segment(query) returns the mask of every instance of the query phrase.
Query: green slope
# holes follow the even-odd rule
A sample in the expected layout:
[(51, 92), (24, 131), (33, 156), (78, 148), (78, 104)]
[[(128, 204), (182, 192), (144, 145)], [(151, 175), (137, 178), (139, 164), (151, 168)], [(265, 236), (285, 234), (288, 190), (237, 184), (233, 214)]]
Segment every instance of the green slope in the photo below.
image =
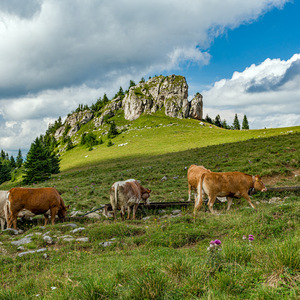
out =
[[(97, 164), (103, 161), (110, 159), (164, 154), (213, 145), (243, 141), (255, 138), (269, 137), (283, 134), (300, 132), (300, 126), (294, 127), (270, 129), (250, 130), (227, 130), (194, 120), (190, 119), (180, 119), (168, 117), (159, 112), (153, 115), (144, 115), (132, 122), (124, 121), (123, 116), (118, 115), (111, 119), (119, 126), (125, 123), (130, 124), (129, 129), (112, 140), (113, 146), (107, 148), (107, 140), (104, 144), (95, 146), (93, 151), (89, 151), (86, 147), (78, 146), (73, 149), (66, 152), (62, 155), (61, 166), (61, 170), (64, 171), (84, 166)], [(82, 128), (79, 134), (87, 129)], [(201, 123), (206, 125), (200, 125)]]

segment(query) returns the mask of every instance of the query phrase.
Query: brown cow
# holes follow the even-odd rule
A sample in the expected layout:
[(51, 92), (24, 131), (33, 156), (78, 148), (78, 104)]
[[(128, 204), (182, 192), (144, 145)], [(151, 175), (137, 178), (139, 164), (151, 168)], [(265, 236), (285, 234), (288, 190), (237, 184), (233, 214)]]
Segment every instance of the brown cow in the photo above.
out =
[(255, 207), (252, 203), (248, 193), (253, 189), (263, 192), (267, 190), (259, 175), (254, 176), (246, 174), (239, 172), (224, 172), (216, 173), (212, 172), (210, 173), (205, 173), (201, 176), (200, 185), (200, 197), (199, 201), (195, 202), (195, 206), (194, 213), (202, 207), (203, 201), (203, 191), (208, 195), (209, 199), (208, 206), (211, 213), (214, 213), (213, 209), (213, 205), (217, 196), (224, 197), (226, 196), (228, 200), (228, 205), (227, 209), (228, 211), (232, 203), (232, 198), (239, 198), (243, 197), (247, 200), (251, 207), (255, 209)]
[(44, 214), (45, 220), (45, 226), (48, 221), (48, 216), (47, 211), (50, 210), (52, 226), (54, 223), (55, 217), (57, 213), (60, 219), (64, 219), (66, 215), (66, 211), (70, 207), (65, 205), (61, 197), (58, 192), (55, 188), (13, 188), (9, 191), (9, 195), (8, 197), (10, 209), (11, 214), (10, 215), (8, 225), (9, 229), (13, 223), (14, 229), (16, 229), (17, 222), (17, 218), (18, 214), (21, 210), (26, 209), (30, 211), (36, 215), (40, 214)]
[(125, 208), (128, 212), (127, 219), (130, 219), (131, 206), (134, 206), (133, 211), (133, 219), (135, 219), (135, 215), (139, 204), (142, 199), (145, 204), (149, 204), (149, 199), (151, 190), (143, 187), (139, 182), (133, 179), (128, 179), (130, 180), (115, 182), (110, 189), (110, 201), (112, 208), (115, 221), (116, 219), (116, 210), (119, 209), (121, 210), (121, 216), (123, 221), (125, 214)]
[[(193, 190), (197, 192), (197, 196), (199, 199), (200, 191), (200, 181), (202, 174), (209, 172), (212, 172), (208, 169), (207, 169), (203, 166), (198, 166), (193, 164), (193, 165), (190, 166), (187, 173), (188, 183), (188, 201), (191, 201), (191, 190)], [(196, 193), (195, 195), (195, 203), (196, 201)]]

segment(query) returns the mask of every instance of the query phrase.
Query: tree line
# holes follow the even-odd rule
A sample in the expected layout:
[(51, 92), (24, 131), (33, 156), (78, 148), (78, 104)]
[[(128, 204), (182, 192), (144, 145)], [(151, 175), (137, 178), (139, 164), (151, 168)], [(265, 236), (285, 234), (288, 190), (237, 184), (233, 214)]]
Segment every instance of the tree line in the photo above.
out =
[(20, 149), (16, 158), (16, 160), (11, 154), (10, 158), (9, 155), (3, 150), (1, 150), (0, 163), (0, 184), (1, 184), (6, 181), (12, 180), (13, 178), (14, 172), (16, 169), (21, 167), (23, 162), (22, 153)]
[(220, 115), (217, 115), (215, 119), (214, 120), (209, 117), (208, 114), (207, 114), (204, 120), (206, 122), (225, 129), (239, 130), (242, 129), (249, 129), (249, 125), (248, 120), (246, 115), (244, 115), (241, 127), (237, 114), (235, 114), (234, 120), (232, 125), (230, 127), (225, 120), (222, 121)]

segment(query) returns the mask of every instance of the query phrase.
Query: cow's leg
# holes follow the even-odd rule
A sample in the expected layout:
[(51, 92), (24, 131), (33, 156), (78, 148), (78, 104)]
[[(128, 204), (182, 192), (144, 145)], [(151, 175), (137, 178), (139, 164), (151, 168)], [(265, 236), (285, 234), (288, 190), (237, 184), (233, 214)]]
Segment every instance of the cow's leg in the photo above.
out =
[(120, 213), (122, 218), (122, 221), (124, 221), (125, 217), (125, 207), (123, 206), (122, 205)]
[(256, 208), (252, 202), (251, 203), (251, 199), (249, 195), (247, 194), (249, 193), (244, 193), (242, 196), (245, 198), (253, 209), (256, 210)]
[(227, 207), (227, 211), (229, 211), (230, 208), (232, 203), (232, 198), (228, 197), (227, 198), (228, 203)]
[(188, 184), (188, 201), (191, 201), (191, 186), (192, 185)]
[(7, 228), (11, 228), (13, 224), (14, 229), (17, 230), (17, 214), (15, 214), (11, 213), (11, 214), (8, 220), (9, 220)]
[(135, 219), (136, 215), (137, 207), (138, 209), (138, 204), (135, 204), (133, 210), (133, 219)]
[(209, 195), (209, 197), (208, 206), (211, 213), (215, 213), (213, 209), (213, 206), (216, 199), (216, 195)]
[(46, 226), (48, 222), (49, 217), (48, 214), (45, 213), (44, 216), (44, 226)]
[[(53, 226), (55, 223), (55, 217), (58, 212), (58, 208), (54, 207), (56, 208), (51, 208), (50, 210), (51, 218), (51, 222)], [(46, 216), (45, 219), (46, 221)]]
[(130, 218), (131, 208), (129, 205), (127, 208), (127, 214), (128, 212), (127, 216), (127, 220), (131, 219)]
[(3, 231), (4, 230), (5, 222), (2, 218), (0, 219), (1, 223), (1, 230)]

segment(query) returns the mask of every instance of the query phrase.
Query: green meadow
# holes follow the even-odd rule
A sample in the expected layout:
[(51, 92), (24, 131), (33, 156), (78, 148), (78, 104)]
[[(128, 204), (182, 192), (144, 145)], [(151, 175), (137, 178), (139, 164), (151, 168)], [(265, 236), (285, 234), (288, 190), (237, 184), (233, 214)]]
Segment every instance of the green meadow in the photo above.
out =
[[(84, 230), (74, 233), (71, 228), (59, 223), (45, 227), (35, 226), (26, 229), (24, 233), (16, 236), (6, 231), (0, 232), (0, 256), (1, 280), (0, 299), (300, 299), (300, 233), (299, 226), (300, 212), (299, 191), (277, 193), (273, 192), (257, 193), (252, 197), (258, 211), (251, 210), (246, 200), (234, 201), (230, 211), (226, 212), (226, 203), (215, 203), (218, 214), (213, 215), (208, 212), (205, 204), (195, 217), (191, 206), (182, 210), (180, 214), (173, 214), (174, 209), (156, 210), (138, 210), (137, 220), (121, 221), (119, 214), (116, 222), (103, 216), (99, 219), (84, 219), (73, 222)], [(203, 165), (213, 171), (239, 171), (254, 175), (259, 173), (268, 187), (289, 186), (300, 186), (300, 127), (235, 131), (200, 125), (199, 121), (174, 119), (158, 115), (144, 116), (130, 123), (130, 127), (112, 140), (113, 146), (107, 148), (107, 140), (90, 151), (86, 147), (78, 146), (61, 155), (61, 172), (45, 182), (33, 185), (37, 187), (52, 186), (59, 190), (66, 204), (70, 204), (70, 210), (89, 211), (109, 202), (109, 189), (113, 182), (130, 178), (139, 179), (144, 186), (152, 190), (151, 201), (187, 201), (187, 168), (192, 164)], [(10, 242), (18, 240), (32, 233), (32, 241), (21, 250)], [(31, 254), (21, 257), (17, 255), (22, 251), (42, 249), (47, 248), (45, 252)], [(208, 250), (211, 240), (221, 240), (221, 246)], [(0, 185), (2, 190), (21, 184), (17, 181)], [(47, 244), (43, 237), (46, 233), (53, 238), (53, 244)], [(74, 240), (64, 241), (62, 237), (68, 235)], [(253, 235), (254, 241), (248, 240), (248, 235)], [(83, 237), (89, 241), (75, 240)]]

